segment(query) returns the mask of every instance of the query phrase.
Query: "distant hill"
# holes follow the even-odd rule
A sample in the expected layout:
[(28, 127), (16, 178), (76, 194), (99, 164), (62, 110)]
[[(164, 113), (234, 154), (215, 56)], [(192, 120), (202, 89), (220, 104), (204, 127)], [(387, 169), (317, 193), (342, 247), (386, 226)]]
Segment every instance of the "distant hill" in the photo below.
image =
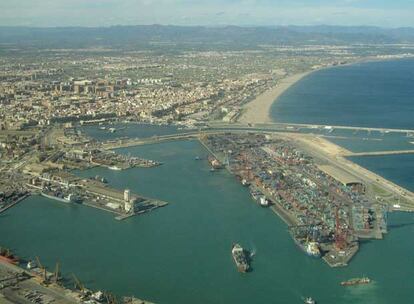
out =
[(216, 27), (145, 25), (137, 26), (119, 26), (92, 28), (78, 27), (37, 28), (25, 27), (0, 27), (0, 47), (8, 46), (43, 48), (74, 48), (97, 47), (108, 47), (125, 49), (144, 48), (161, 48), (167, 44), (172, 48), (212, 49), (223, 48), (238, 49), (255, 48), (262, 44), (345, 44), (368, 43), (379, 44), (402, 43), (414, 43), (414, 28), (402, 28), (392, 29), (373, 27), (309, 26), (247, 27), (230, 26)]

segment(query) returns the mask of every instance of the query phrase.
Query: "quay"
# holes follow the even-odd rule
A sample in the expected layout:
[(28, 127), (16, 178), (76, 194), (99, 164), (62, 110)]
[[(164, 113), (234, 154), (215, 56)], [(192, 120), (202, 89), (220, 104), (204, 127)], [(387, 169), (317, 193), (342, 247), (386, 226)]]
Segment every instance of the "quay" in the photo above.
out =
[(18, 198), (18, 199), (2, 208), (0, 208), (0, 214), (4, 212), (10, 208), (11, 208), (19, 203), (25, 199), (30, 196), (30, 193), (27, 193), (22, 196)]
[[(332, 267), (341, 267), (346, 266), (359, 249), (358, 239), (382, 239), (387, 225), (384, 213), (391, 210), (393, 196), (388, 193), (382, 195), (372, 190), (373, 179), (378, 182), (378, 178), (372, 176), (368, 179), (361, 175), (359, 170), (351, 170), (341, 162), (353, 164), (342, 156), (347, 151), (321, 138), (307, 134), (284, 132), (278, 133), (243, 131), (245, 132), (227, 132), (200, 135), (199, 140), (209, 153), (224, 164), (227, 170), (241, 181), (247, 181), (254, 200), (263, 197), (270, 202), (266, 205), (287, 224), (295, 242), (305, 244), (300, 246), (307, 250), (306, 245), (309, 239), (317, 243), (326, 263)], [(398, 196), (405, 196), (406, 202), (400, 210), (414, 209), (414, 200), (410, 200), (407, 192), (400, 192)], [(259, 192), (259, 197), (254, 198), (255, 192)]]
[[(98, 303), (109, 304), (121, 303), (124, 304), (152, 304), (154, 303), (133, 297), (125, 297), (120, 301), (115, 298), (112, 294), (104, 291), (99, 291), (95, 292), (88, 289), (73, 275), (75, 286), (76, 289), (70, 289), (63, 286), (60, 282), (60, 273), (58, 265), (54, 273), (49, 273), (44, 266), (40, 265), (39, 259), (34, 265), (34, 268), (30, 270), (22, 267), (23, 265), (10, 263), (0, 259), (0, 303), (5, 304), (26, 304), (30, 303), (47, 304), (53, 303), (60, 304)], [(51, 275), (42, 275), (42, 273), (46, 273)]]

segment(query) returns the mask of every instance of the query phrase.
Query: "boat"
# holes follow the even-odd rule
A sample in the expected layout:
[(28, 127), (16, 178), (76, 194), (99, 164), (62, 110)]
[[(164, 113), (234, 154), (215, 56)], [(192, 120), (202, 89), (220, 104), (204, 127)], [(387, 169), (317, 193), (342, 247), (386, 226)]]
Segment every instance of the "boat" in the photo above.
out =
[(195, 160), (200, 160), (201, 159), (198, 155), (197, 157), (196, 155)]
[(243, 178), (241, 181), (241, 184), (246, 187), (250, 186), (250, 184), (247, 180)]
[(232, 255), (237, 267), (238, 271), (241, 272), (247, 272), (249, 269), (249, 264), (248, 255), (246, 251), (238, 244), (234, 244), (232, 248)]
[(257, 201), (259, 200), (261, 196), (263, 196), (262, 192), (260, 192), (257, 188), (253, 187), (251, 187), (250, 192), (253, 199), (253, 200)]
[(112, 166), (108, 167), (108, 169), (116, 171), (121, 171), (122, 169), (120, 167), (116, 166)]
[(304, 303), (307, 304), (316, 304), (316, 301), (311, 297), (307, 297), (304, 299)]
[(264, 207), (268, 207), (269, 205), (269, 201), (265, 196), (261, 196), (259, 202), (260, 202), (260, 206)]
[(212, 168), (217, 169), (221, 169), (223, 168), (223, 164), (217, 159), (213, 157), (209, 156), (208, 159), (209, 162)]
[(48, 194), (42, 191), (41, 193), (40, 191), (40, 195), (45, 197), (51, 199), (66, 203), (70, 203), (71, 201), (66, 197), (67, 198), (63, 197), (62, 197), (52, 194)]
[(82, 201), (82, 199), (78, 196), (74, 194), (71, 193), (66, 196), (60, 195), (59, 196), (53, 193), (51, 194), (46, 193), (46, 192), (43, 191), (39, 194), (41, 194), (41, 196), (47, 197), (47, 198), (55, 200), (66, 203), (70, 203), (74, 202), (77, 203), (81, 203)]
[(355, 278), (345, 281), (343, 281), (339, 284), (342, 286), (352, 286), (356, 285), (367, 284), (371, 283), (371, 279), (367, 277), (364, 277), (360, 278)]
[(300, 239), (296, 237), (293, 233), (291, 233), (294, 240), (298, 247), (304, 251), (307, 255), (311, 257), (320, 258), (321, 256), (321, 251), (320, 251), (318, 243), (314, 241), (310, 241), (306, 239)]

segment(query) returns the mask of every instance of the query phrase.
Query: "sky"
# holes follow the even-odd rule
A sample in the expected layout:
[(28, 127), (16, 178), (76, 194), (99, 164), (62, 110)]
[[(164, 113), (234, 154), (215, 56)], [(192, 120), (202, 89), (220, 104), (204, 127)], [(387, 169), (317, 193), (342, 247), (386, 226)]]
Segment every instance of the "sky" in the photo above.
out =
[(196, 25), (205, 25), (209, 26), (224, 25), (258, 26), (287, 25), (363, 25), (387, 27), (414, 27), (414, 0), (0, 0), (0, 26), (37, 26), (41, 27), (60, 26), (101, 26), (151, 24)]

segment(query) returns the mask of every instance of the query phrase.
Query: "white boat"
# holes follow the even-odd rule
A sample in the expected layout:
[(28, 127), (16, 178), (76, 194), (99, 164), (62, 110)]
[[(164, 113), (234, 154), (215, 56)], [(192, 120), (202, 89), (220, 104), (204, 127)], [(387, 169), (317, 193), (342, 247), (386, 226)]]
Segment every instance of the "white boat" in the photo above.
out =
[(308, 297), (304, 299), (304, 303), (307, 304), (316, 304), (316, 302), (312, 297)]
[(269, 201), (265, 196), (261, 196), (263, 197), (260, 197), (260, 204), (262, 207), (266, 207), (269, 206)]
[(111, 169), (109, 170), (119, 171), (123, 170), (119, 167), (115, 166), (111, 166), (107, 168)]

